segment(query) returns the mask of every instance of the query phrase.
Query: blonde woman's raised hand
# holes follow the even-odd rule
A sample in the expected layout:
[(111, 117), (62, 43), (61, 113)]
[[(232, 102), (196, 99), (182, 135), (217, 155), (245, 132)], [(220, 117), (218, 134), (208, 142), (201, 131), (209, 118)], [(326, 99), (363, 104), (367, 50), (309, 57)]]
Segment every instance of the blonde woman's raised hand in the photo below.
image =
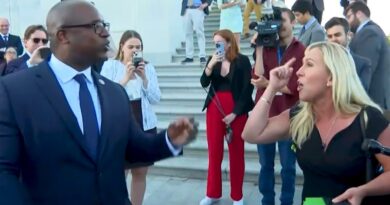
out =
[(269, 85), (275, 92), (279, 91), (287, 85), (292, 74), (293, 69), (292, 66), (296, 59), (294, 58), (292, 58), (283, 65), (278, 67), (271, 70), (270, 75)]

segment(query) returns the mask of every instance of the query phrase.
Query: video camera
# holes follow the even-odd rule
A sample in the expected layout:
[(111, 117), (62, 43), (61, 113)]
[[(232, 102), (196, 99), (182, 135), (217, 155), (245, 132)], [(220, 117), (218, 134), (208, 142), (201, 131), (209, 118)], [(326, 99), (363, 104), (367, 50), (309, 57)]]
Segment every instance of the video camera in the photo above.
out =
[(255, 43), (256, 41), (256, 46), (272, 47), (276, 47), (278, 43), (279, 39), (279, 32), (281, 28), (282, 22), (282, 20), (281, 11), (279, 7), (273, 7), (269, 10), (272, 12), (268, 13), (265, 13), (259, 23), (255, 22), (252, 22), (249, 26), (250, 30), (254, 30), (258, 33)]

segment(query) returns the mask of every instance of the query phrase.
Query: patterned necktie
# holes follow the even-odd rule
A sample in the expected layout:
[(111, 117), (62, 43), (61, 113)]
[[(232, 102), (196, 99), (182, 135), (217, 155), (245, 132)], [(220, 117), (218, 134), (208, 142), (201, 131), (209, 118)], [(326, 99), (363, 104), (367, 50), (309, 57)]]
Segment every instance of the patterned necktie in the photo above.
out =
[(99, 135), (99, 130), (96, 113), (90, 92), (89, 91), (86, 83), (85, 74), (78, 74), (73, 78), (78, 82), (80, 86), (79, 93), (79, 98), (83, 124), (83, 128), (85, 139), (86, 144), (89, 151), (96, 162), (97, 159), (97, 151)]
[(188, 0), (187, 5), (188, 6), (193, 6), (193, 0)]

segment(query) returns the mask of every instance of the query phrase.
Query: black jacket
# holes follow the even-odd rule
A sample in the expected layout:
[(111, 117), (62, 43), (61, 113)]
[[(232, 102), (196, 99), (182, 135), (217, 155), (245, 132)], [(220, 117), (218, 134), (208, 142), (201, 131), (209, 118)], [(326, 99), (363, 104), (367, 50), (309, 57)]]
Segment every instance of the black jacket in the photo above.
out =
[[(233, 111), (236, 115), (246, 114), (253, 108), (254, 104), (252, 98), (253, 86), (250, 81), (251, 81), (251, 72), (252, 68), (248, 57), (244, 55), (239, 54), (236, 59), (231, 62), (230, 71), (228, 75), (230, 80), (231, 90), (235, 104)], [(210, 85), (214, 87), (213, 76), (220, 75), (221, 63), (217, 63), (213, 69), (211, 76), (207, 76), (204, 71), (200, 79), (201, 87), (206, 87)], [(215, 94), (212, 89), (209, 88), (209, 91), (202, 111), (208, 106), (212, 98)], [(212, 60), (210, 57), (208, 61)]]

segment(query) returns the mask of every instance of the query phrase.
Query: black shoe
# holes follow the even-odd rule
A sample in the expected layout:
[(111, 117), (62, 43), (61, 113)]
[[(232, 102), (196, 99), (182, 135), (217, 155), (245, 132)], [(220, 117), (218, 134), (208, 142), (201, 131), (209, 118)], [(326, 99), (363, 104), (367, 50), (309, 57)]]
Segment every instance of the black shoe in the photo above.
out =
[(182, 61), (181, 62), (182, 64), (187, 63), (192, 63), (194, 61), (193, 58), (186, 58)]
[(203, 64), (207, 63), (206, 62), (206, 58), (205, 57), (201, 57), (200, 59), (200, 63)]

